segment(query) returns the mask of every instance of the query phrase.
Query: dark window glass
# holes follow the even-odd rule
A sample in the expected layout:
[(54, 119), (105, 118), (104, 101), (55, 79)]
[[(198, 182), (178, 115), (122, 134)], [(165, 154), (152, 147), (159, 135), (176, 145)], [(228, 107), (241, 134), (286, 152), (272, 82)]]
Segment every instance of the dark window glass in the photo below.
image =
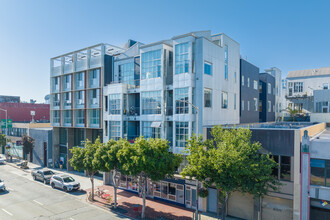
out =
[(319, 185), (324, 186), (325, 184), (325, 170), (324, 168), (316, 167), (311, 167), (311, 184), (314, 185)]
[(285, 180), (290, 181), (291, 178), (290, 177), (291, 171), (290, 173), (291, 158), (288, 156), (281, 156), (281, 169), (280, 178), (281, 180)]
[[(272, 175), (276, 177), (277, 179), (278, 177), (278, 166), (275, 168), (273, 168), (272, 173)], [(271, 155), (271, 156), (276, 163), (278, 164), (279, 160), (279, 156), (275, 155)]]

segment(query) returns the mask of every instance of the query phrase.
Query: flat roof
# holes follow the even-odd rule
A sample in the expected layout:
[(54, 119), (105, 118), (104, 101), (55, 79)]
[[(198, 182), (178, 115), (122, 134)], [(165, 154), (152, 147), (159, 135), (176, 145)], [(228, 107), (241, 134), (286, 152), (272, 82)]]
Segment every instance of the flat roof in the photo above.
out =
[[(314, 125), (320, 123), (312, 122), (271, 122), (269, 123), (256, 123), (246, 124), (226, 125), (222, 125), (223, 128), (240, 128), (259, 129), (283, 129), (285, 130), (290, 129), (294, 130), (295, 129), (300, 129)], [(206, 126), (204, 127), (211, 128), (215, 126), (213, 126)]]
[(322, 133), (312, 138), (311, 140), (315, 141), (322, 140), (330, 140), (330, 127), (327, 127)]

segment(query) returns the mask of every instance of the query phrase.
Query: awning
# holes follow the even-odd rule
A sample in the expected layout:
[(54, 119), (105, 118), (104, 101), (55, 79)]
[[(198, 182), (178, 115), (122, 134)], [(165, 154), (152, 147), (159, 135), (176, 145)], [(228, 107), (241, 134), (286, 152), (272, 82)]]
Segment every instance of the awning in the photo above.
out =
[(151, 127), (153, 128), (157, 128), (161, 127), (161, 122), (152, 122)]

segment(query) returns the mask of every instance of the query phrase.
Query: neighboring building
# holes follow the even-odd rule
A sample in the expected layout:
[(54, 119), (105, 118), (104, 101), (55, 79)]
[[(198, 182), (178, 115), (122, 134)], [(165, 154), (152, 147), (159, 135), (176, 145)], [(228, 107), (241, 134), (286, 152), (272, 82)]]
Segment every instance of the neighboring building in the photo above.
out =
[(33, 138), (34, 140), (34, 145), (32, 153), (32, 162), (41, 166), (46, 167), (53, 167), (52, 164), (52, 146), (53, 148), (52, 139), (52, 130), (54, 130), (50, 127), (46, 128), (33, 128), (29, 129), (29, 136)]
[[(239, 124), (239, 92), (240, 84), (239, 75), (240, 49), (239, 44), (224, 34), (211, 35), (210, 31), (200, 31), (176, 36), (170, 39), (157, 42), (146, 45), (136, 44), (126, 50), (114, 58), (114, 71), (112, 81), (107, 83), (103, 93), (105, 105), (103, 114), (104, 126), (103, 140), (126, 138), (131, 141), (138, 136), (168, 139), (173, 153), (180, 153), (184, 150), (188, 139), (193, 133), (202, 134), (204, 126), (213, 126), (219, 124)], [(197, 192), (195, 187), (190, 181), (179, 178), (152, 183), (148, 182), (148, 197), (172, 202), (190, 208), (195, 208), (196, 200), (185, 195), (193, 195)], [(135, 192), (137, 180), (132, 177), (123, 175), (118, 177), (120, 181), (120, 187)], [(190, 102), (200, 110), (198, 116), (195, 109), (186, 102)], [(110, 176), (106, 175), (105, 183), (111, 182)], [(161, 185), (170, 191), (159, 191)]]
[(53, 163), (63, 160), (65, 169), (72, 170), (72, 168), (68, 162), (71, 156), (70, 149), (74, 146), (83, 146), (85, 138), (93, 141), (99, 136), (103, 139), (102, 134), (103, 114), (102, 116), (103, 100), (103, 86), (111, 82), (113, 69), (113, 57), (124, 50), (118, 47), (106, 44), (99, 44), (56, 57), (51, 58), (50, 79), (50, 101), (51, 123), (53, 127)]
[(275, 121), (275, 96), (274, 92), (276, 91), (275, 88), (275, 77), (272, 75), (268, 73), (260, 73), (259, 76), (259, 121), (262, 122), (271, 122)]
[[(273, 170), (273, 175), (280, 180), (282, 185), (279, 191), (271, 191), (268, 195), (263, 197), (261, 201), (248, 194), (243, 194), (236, 192), (232, 193), (228, 201), (228, 215), (242, 219), (252, 220), (253, 219), (288, 219), (301, 220), (300, 216), (303, 210), (301, 208), (302, 186), (300, 176), (301, 153), (302, 137), (306, 129), (311, 138), (323, 131), (325, 127), (325, 123), (308, 123), (282, 122), (280, 123), (267, 123), (243, 125), (235, 125), (235, 129), (241, 127), (250, 129), (252, 133), (251, 141), (260, 143), (263, 149), (262, 152), (272, 154), (274, 159), (278, 164), (277, 168)], [(209, 188), (209, 197), (203, 202), (204, 211), (213, 212), (217, 211), (217, 191), (213, 188)], [(211, 128), (205, 128), (206, 138), (211, 139), (212, 137), (210, 133)], [(322, 197), (330, 200), (330, 194), (322, 194)], [(226, 128), (234, 128), (232, 125)], [(324, 191), (320, 191), (320, 196)], [(310, 218), (314, 220), (319, 218)], [(324, 154), (329, 156), (329, 153)]]
[[(7, 114), (8, 119), (12, 119), (14, 123), (15, 122), (28, 123), (33, 121), (37, 122), (48, 123), (50, 120), (50, 105), (48, 104), (41, 104), (19, 103), (13, 103), (3, 102), (1, 103), (0, 104), (0, 108), (3, 109), (7, 110)], [(0, 119), (6, 119), (6, 115), (4, 111), (0, 111)], [(34, 115), (31, 115), (31, 112), (34, 112)]]
[(312, 113), (310, 115), (310, 121), (313, 122), (323, 122), (330, 123), (330, 91), (329, 89), (325, 89), (323, 90), (314, 90), (313, 97), (313, 105), (314, 105)]
[(281, 118), (283, 113), (281, 111), (283, 107), (282, 103), (284, 95), (282, 89), (282, 75), (281, 70), (276, 67), (271, 67), (273, 68), (267, 69), (264, 71), (274, 76), (275, 80), (275, 84), (273, 93), (275, 94), (275, 104), (274, 102), (275, 110), (274, 108), (275, 114), (275, 120), (279, 121), (280, 116)]
[(0, 95), (0, 103), (20, 103), (20, 97), (18, 96), (6, 96)]
[(323, 68), (313, 69), (290, 71), (287, 76), (287, 95), (286, 97), (288, 101), (288, 107), (293, 109), (297, 109), (301, 113), (310, 114), (313, 110), (314, 105), (313, 100), (314, 91), (317, 90), (325, 89), (325, 90), (329, 89), (330, 77), (330, 67), (325, 67)]
[(243, 59), (240, 59), (240, 123), (255, 123), (259, 122), (259, 68), (254, 65)]

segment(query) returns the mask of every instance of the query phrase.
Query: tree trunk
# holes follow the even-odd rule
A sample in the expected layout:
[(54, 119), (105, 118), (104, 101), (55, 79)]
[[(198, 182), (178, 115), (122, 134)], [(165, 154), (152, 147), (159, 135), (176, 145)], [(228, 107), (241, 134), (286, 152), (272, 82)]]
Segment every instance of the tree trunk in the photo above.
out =
[(113, 170), (113, 177), (114, 185), (113, 183), (114, 189), (114, 207), (116, 210), (117, 206), (117, 187), (116, 176), (116, 172), (117, 171)]
[(224, 200), (222, 204), (222, 220), (225, 220), (227, 213), (226, 214), (227, 210), (227, 204), (229, 195), (227, 192), (224, 198)]
[(146, 191), (145, 193), (146, 185), (145, 187), (146, 182), (146, 178), (145, 176), (143, 181), (142, 179), (142, 184), (143, 188), (142, 191), (143, 203), (141, 217), (143, 220), (145, 217), (145, 206), (146, 200), (145, 202), (146, 198)]
[(94, 175), (92, 175), (91, 174), (90, 179), (92, 186), (92, 201), (94, 201)]

